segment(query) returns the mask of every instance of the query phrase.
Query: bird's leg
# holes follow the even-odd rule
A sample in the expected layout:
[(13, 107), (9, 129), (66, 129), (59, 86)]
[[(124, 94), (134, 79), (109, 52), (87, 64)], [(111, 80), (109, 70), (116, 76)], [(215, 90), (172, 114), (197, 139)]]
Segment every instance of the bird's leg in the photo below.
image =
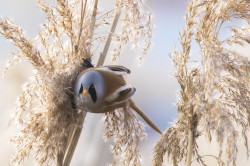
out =
[(130, 107), (138, 113), (145, 121), (149, 126), (161, 135), (162, 135), (162, 133), (156, 125), (150, 120), (148, 116), (141, 111), (141, 110), (135, 103), (131, 98), (129, 101)]

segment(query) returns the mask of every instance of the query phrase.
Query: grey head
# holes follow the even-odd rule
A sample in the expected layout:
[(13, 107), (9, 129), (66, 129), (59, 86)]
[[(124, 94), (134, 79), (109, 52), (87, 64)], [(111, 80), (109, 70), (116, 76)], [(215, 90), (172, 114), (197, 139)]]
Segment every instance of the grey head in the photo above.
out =
[(97, 110), (103, 103), (104, 94), (105, 92), (103, 79), (101, 75), (98, 71), (92, 70), (88, 70), (90, 71), (84, 71), (80, 73), (75, 82), (74, 89), (74, 93), (76, 101), (75, 102), (76, 106), (78, 109), (82, 109), (89, 112), (98, 112), (98, 110)]

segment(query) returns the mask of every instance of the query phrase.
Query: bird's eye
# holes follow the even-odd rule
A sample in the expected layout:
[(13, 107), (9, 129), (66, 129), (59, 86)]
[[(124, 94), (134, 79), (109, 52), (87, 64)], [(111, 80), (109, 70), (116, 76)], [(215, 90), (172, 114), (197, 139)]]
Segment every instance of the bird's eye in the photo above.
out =
[(82, 93), (83, 92), (83, 88), (82, 83), (79, 91), (79, 93)]
[(88, 90), (94, 103), (96, 102), (97, 98), (96, 90), (94, 84), (91, 84)]
[(89, 91), (91, 89), (95, 89), (94, 85), (92, 83), (89, 88)]

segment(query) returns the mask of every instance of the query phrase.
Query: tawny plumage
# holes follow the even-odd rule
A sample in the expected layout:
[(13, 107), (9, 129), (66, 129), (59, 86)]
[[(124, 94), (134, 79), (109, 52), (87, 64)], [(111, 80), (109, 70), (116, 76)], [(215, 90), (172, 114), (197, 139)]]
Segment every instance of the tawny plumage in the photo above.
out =
[(156, 131), (161, 134), (161, 132), (154, 124), (135, 104), (130, 98), (135, 93), (136, 89), (126, 84), (126, 82), (123, 75), (130, 73), (130, 70), (122, 66), (117, 66), (113, 65), (111, 66), (103, 66), (94, 68), (94, 67), (89, 68), (81, 72), (77, 78), (75, 82), (74, 90), (76, 107), (79, 109), (82, 109), (88, 112), (97, 113), (104, 113), (108, 112), (113, 111), (118, 108), (128, 105), (133, 109)]

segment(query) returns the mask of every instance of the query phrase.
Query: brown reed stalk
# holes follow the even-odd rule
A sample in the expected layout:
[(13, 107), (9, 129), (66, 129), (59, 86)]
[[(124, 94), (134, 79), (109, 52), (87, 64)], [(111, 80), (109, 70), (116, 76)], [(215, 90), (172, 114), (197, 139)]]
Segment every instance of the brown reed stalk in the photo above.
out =
[[(192, 127), (188, 129), (188, 144), (187, 149), (186, 164), (187, 166), (191, 166), (192, 162), (193, 151), (194, 147), (194, 134), (195, 132)], [(193, 122), (193, 114), (190, 118), (189, 126), (192, 126)], [(191, 111), (193, 111), (192, 109)]]
[[(65, 152), (63, 156), (62, 164), (59, 165), (65, 166), (69, 166), (73, 156), (75, 150), (79, 139), (82, 131), (82, 127), (80, 126), (73, 126), (71, 130), (70, 128), (70, 131), (67, 143)], [(82, 114), (81, 116), (83, 116)]]
[(102, 66), (104, 63), (105, 57), (106, 59), (107, 53), (108, 51), (112, 40), (112, 36), (113, 36), (118, 22), (119, 20), (119, 18), (121, 14), (121, 10), (119, 9), (117, 9), (116, 14), (114, 18), (114, 20), (112, 24), (111, 29), (104, 47), (103, 52), (102, 51), (98, 60), (97, 66)]
[[(95, 27), (96, 18), (97, 10), (98, 2), (99, 2), (98, 0), (94, 0), (94, 4), (92, 13), (91, 18), (90, 24), (89, 27), (88, 36), (89, 34), (90, 43), (92, 43), (94, 33)], [(87, 51), (88, 52), (90, 52), (91, 46), (92, 45), (90, 45)], [(92, 57), (87, 57), (90, 58)]]

